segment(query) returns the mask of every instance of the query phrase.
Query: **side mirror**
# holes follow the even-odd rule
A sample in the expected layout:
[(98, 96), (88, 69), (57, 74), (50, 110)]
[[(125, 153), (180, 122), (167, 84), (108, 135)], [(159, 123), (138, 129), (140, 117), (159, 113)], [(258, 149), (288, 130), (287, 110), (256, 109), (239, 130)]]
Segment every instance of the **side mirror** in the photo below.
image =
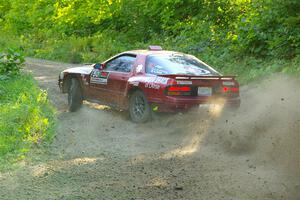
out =
[(95, 63), (97, 64), (94, 64), (93, 68), (96, 69), (100, 69), (101, 67), (100, 63)]
[(94, 64), (93, 68), (96, 69), (103, 70), (105, 66), (105, 64), (95, 63), (97, 64)]

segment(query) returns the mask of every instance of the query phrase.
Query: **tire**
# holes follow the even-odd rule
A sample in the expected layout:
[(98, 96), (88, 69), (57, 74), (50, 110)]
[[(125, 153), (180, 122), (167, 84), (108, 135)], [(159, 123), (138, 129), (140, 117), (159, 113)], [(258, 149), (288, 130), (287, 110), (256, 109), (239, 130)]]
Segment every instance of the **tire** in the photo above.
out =
[(70, 85), (68, 91), (68, 109), (70, 112), (74, 112), (78, 110), (82, 105), (83, 100), (82, 96), (82, 92), (79, 81), (75, 78), (71, 78), (70, 83)]
[(150, 120), (151, 116), (151, 109), (146, 97), (142, 91), (137, 90), (130, 96), (129, 105), (129, 110), (130, 116), (132, 121), (136, 123), (144, 123), (149, 120)]

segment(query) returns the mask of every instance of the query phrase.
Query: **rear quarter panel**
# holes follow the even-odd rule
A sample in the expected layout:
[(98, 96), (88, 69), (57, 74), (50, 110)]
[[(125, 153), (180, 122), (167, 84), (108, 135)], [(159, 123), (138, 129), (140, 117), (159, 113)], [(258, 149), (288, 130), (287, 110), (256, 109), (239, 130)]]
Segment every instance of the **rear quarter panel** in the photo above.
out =
[(164, 91), (167, 85), (169, 78), (154, 76), (156, 75), (138, 75), (140, 76), (135, 76), (131, 77), (128, 81), (128, 87), (129, 91), (133, 89), (139, 89), (143, 91), (147, 98), (150, 103), (153, 102), (162, 101), (164, 95)]

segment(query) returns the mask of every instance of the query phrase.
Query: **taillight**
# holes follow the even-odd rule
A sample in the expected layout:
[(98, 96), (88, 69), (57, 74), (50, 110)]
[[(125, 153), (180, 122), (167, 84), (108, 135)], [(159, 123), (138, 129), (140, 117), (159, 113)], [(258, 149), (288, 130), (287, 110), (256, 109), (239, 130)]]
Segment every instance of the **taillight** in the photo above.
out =
[(235, 93), (238, 92), (239, 92), (239, 88), (237, 87), (223, 87), (222, 90), (224, 93), (231, 92)]
[(186, 87), (185, 85), (185, 87), (181, 87), (171, 86), (171, 88), (170, 86), (168, 90), (171, 91), (191, 91), (191, 88), (190, 87)]
[(170, 86), (169, 88), (168, 86), (166, 93), (167, 95), (176, 96), (186, 96), (191, 95), (191, 88), (187, 86)]
[(223, 87), (223, 92), (228, 92), (229, 91), (229, 87)]
[(239, 92), (239, 88), (235, 87), (234, 87), (230, 89), (232, 90), (230, 91), (235, 92)]

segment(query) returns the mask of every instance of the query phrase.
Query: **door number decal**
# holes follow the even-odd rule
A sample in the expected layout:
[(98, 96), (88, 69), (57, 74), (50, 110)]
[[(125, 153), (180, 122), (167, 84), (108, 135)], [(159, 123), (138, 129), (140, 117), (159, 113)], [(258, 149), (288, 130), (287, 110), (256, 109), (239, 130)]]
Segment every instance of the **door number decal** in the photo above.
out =
[(94, 70), (93, 71), (91, 75), (91, 81), (89, 82), (96, 84), (105, 84), (106, 86), (108, 78), (109, 74), (109, 72), (99, 71), (101, 70), (96, 69)]

